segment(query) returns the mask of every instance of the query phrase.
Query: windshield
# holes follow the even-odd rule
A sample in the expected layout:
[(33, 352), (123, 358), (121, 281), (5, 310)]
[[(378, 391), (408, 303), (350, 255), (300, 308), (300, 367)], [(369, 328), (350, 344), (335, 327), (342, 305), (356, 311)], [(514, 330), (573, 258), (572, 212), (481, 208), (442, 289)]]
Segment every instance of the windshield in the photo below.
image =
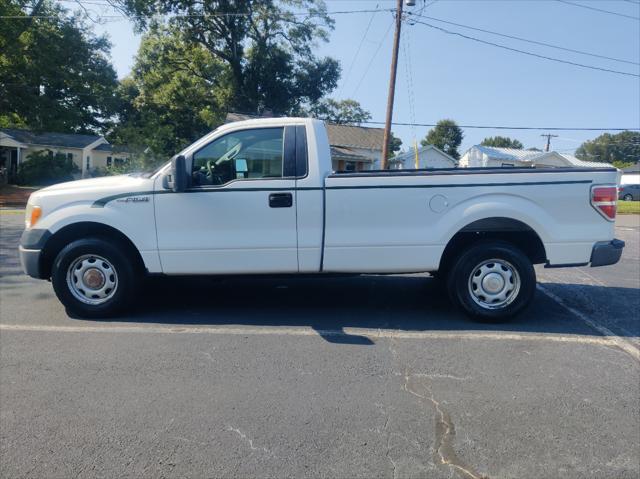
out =
[(175, 156), (171, 158), (168, 162), (163, 163), (159, 166), (152, 170), (144, 172), (142, 172), (134, 174), (136, 176), (141, 176), (147, 178), (151, 178), (155, 176), (159, 173), (166, 167), (170, 164), (173, 159), (176, 155)]

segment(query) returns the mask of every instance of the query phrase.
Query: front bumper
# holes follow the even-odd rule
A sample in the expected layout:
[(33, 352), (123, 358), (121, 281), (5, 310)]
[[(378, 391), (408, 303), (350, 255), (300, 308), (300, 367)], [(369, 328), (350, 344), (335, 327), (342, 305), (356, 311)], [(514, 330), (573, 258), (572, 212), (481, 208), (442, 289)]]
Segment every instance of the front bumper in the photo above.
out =
[(591, 267), (595, 267), (615, 264), (619, 261), (622, 254), (623, 249), (625, 245), (624, 241), (613, 239), (614, 240), (603, 242), (597, 242), (593, 247), (591, 257), (590, 259)]
[(19, 250), (19, 254), (21, 266), (24, 273), (32, 277), (39, 279), (46, 279), (42, 273), (40, 260), (44, 246), (51, 234), (48, 230), (42, 229), (28, 229), (23, 232), (20, 243)]
[(34, 278), (40, 279), (44, 279), (41, 274), (40, 266), (40, 262), (41, 250), (36, 250), (26, 249), (19, 245), (19, 254), (21, 266), (24, 273)]

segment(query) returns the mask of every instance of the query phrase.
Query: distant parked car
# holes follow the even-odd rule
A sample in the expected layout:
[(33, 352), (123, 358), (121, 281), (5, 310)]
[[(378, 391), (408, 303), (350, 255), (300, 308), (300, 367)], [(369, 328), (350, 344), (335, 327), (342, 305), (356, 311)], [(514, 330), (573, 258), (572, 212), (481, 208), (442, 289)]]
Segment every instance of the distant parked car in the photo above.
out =
[(640, 184), (624, 184), (620, 186), (619, 191), (618, 199), (626, 201), (640, 201)]

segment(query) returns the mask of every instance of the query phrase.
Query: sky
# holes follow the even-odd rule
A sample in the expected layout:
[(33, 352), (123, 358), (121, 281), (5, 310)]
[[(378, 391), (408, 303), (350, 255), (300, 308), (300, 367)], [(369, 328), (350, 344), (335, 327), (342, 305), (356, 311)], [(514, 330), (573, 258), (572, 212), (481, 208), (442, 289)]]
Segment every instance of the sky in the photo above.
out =
[[(393, 121), (431, 124), (448, 117), (461, 125), (616, 128), (640, 128), (640, 78), (560, 63), (506, 50), (449, 34), (420, 24), (403, 23)], [(566, 61), (640, 75), (640, 21), (630, 17), (640, 17), (640, 0), (573, 0), (566, 2), (551, 0), (450, 0), (426, 1), (416, 0), (416, 6), (404, 10), (446, 21), (632, 62), (626, 63), (574, 53), (497, 36), (425, 18), (419, 20), (479, 39)], [(374, 121), (384, 121), (385, 116), (393, 35), (393, 15), (389, 12), (335, 15), (335, 27), (328, 43), (317, 44), (317, 55), (337, 58), (342, 66), (342, 77), (336, 90), (328, 96), (338, 99), (353, 98), (370, 112)], [(96, 33), (107, 33), (113, 45), (112, 60), (121, 78), (129, 74), (140, 40), (127, 20), (96, 25)], [(465, 128), (461, 152), (491, 136), (499, 135), (517, 138), (527, 147), (544, 147), (543, 131), (502, 130)], [(326, 0), (328, 11), (393, 9), (395, 0)], [(558, 131), (552, 141), (552, 150), (570, 153), (584, 141), (598, 136), (601, 132), (577, 131)], [(394, 133), (402, 139), (404, 149), (423, 138), (429, 127), (393, 126)], [(621, 15), (615, 15), (592, 9), (607, 10)]]

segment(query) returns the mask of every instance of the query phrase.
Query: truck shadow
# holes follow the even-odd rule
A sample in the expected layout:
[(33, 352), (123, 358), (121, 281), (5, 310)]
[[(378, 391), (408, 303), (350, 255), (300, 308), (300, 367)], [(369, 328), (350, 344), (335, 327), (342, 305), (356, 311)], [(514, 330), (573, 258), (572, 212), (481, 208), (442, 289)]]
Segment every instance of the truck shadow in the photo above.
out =
[[(596, 331), (546, 295), (538, 291), (531, 307), (521, 314), (507, 322), (494, 324), (475, 322), (453, 308), (440, 282), (425, 275), (362, 275), (349, 277), (230, 278), (226, 279), (196, 278), (191, 277), (151, 279), (145, 285), (133, 314), (115, 321), (192, 325), (295, 326), (310, 326), (326, 340), (333, 343), (372, 344), (369, 338), (344, 333), (344, 328), (393, 329), (405, 331), (481, 331), (600, 335)], [(599, 310), (591, 304), (571, 304), (588, 315), (608, 321), (610, 314), (614, 317), (626, 311), (625, 332), (616, 331), (620, 336), (640, 337), (640, 318), (635, 311), (640, 311), (640, 295), (637, 289), (571, 284), (544, 283), (546, 287), (557, 291), (570, 290), (573, 298), (604, 298), (608, 306), (622, 311)]]

